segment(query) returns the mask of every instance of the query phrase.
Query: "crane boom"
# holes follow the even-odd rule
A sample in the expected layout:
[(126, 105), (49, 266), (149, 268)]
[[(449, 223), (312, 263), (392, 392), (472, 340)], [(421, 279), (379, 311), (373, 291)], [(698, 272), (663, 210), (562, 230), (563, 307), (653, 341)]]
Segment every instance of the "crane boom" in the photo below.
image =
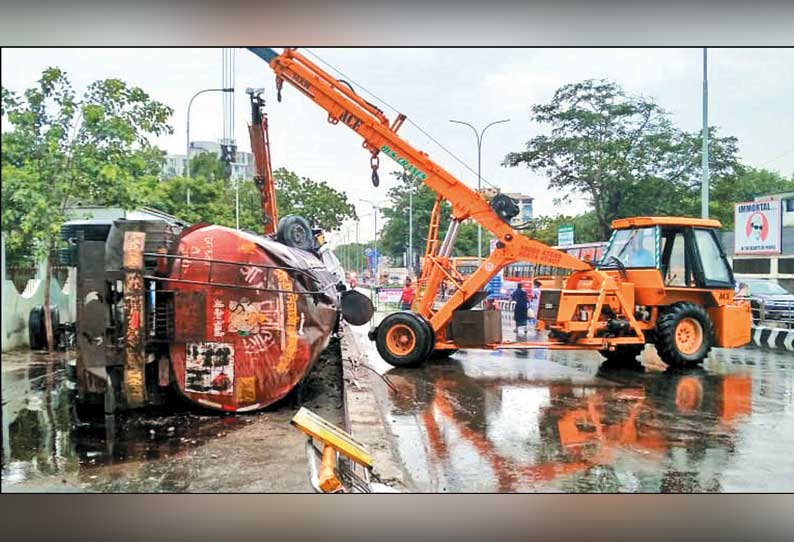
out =
[(260, 95), (252, 92), (250, 96), (251, 102), (251, 123), (249, 127), (249, 134), (255, 165), (254, 181), (261, 194), (261, 203), (263, 232), (266, 236), (275, 234), (278, 221), (275, 190), (270, 152), (268, 125), (268, 120), (266, 115), (263, 111), (264, 102)]
[[(363, 146), (370, 154), (370, 163), (373, 173), (373, 181), (377, 186), (377, 171), (381, 154), (389, 157), (408, 173), (421, 181), (440, 196), (452, 203), (452, 221), (443, 243), (433, 243), (432, 253), (425, 254), (424, 266), (432, 266), (426, 277), (426, 288), (416, 304), (416, 312), (427, 318), (436, 333), (442, 331), (456, 309), (465, 301), (481, 289), (499, 270), (513, 262), (521, 261), (575, 270), (589, 270), (590, 265), (574, 257), (520, 234), (496, 212), (484, 195), (471, 189), (431, 159), (428, 154), (415, 148), (396, 133), (406, 116), (400, 114), (393, 123), (376, 107), (292, 48), (286, 48), (281, 54), (269, 48), (249, 48), (252, 52), (267, 62), (276, 75), (276, 84), (280, 102), (282, 85), (285, 80), (328, 113), (328, 123), (345, 125), (363, 137)], [(439, 288), (444, 278), (449, 276), (449, 260), (460, 223), (469, 218), (474, 219), (497, 238), (497, 247), (477, 270), (460, 284), (455, 294), (436, 310), (433, 305)]]

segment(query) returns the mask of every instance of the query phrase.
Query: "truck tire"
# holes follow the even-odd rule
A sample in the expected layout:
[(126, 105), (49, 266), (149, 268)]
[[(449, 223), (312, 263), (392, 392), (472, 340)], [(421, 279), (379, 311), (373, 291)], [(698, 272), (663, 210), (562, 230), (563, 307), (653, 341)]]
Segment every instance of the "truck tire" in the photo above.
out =
[(432, 329), (421, 316), (407, 311), (403, 311), (389, 314), (378, 326), (375, 340), (377, 349), (382, 358), (391, 365), (397, 367), (415, 366), (427, 359), (433, 348), (433, 336)]
[(283, 244), (290, 247), (308, 251), (313, 249), (314, 245), (314, 239), (310, 225), (303, 217), (296, 215), (286, 215), (279, 221), (276, 236), (277, 240)]
[[(28, 327), (29, 341), (29, 346), (31, 350), (47, 350), (47, 340), (44, 310), (44, 306), (34, 306), (29, 313)], [(51, 305), (50, 308), (54, 340), (57, 346), (57, 336), (59, 325), (59, 310), (57, 306)]]
[(656, 327), (656, 347), (660, 357), (665, 363), (672, 367), (688, 367), (702, 363), (708, 354), (714, 343), (714, 337), (713, 326), (705, 309), (701, 306), (693, 303), (681, 302), (671, 306), (659, 317)]

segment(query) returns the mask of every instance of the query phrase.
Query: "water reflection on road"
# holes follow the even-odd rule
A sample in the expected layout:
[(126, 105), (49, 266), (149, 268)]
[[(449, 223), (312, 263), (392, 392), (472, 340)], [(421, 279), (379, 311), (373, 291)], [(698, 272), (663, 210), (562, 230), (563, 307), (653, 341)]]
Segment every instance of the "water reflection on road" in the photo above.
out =
[[(103, 417), (101, 409), (85, 410), (78, 416), (75, 410), (75, 383), (67, 377), (68, 367), (67, 356), (62, 353), (50, 354), (19, 351), (3, 355), (2, 377), (2, 478), (4, 490), (17, 490), (20, 482), (31, 484), (24, 489), (48, 491), (58, 490), (51, 480), (63, 478), (62, 490), (127, 491), (183, 491), (189, 482), (184, 474), (174, 475), (173, 465), (184, 456), (204, 443), (248, 424), (251, 418), (227, 417), (199, 413), (189, 410), (188, 405), (173, 401), (159, 412), (151, 408), (144, 416), (134, 414)], [(138, 485), (115, 479), (99, 468), (127, 463), (145, 463), (162, 466), (162, 472), (150, 472), (150, 483)], [(46, 485), (36, 486), (36, 481), (45, 479)]]
[(448, 361), (430, 363), (418, 368), (389, 370), (386, 376), (397, 390), (384, 390), (385, 413), (392, 426), (401, 458), (418, 491), (473, 492), (477, 491), (658, 492), (792, 491), (794, 480), (794, 355), (756, 349), (727, 350), (715, 349), (703, 367), (686, 371), (668, 371), (649, 346), (636, 364), (610, 365), (594, 352), (532, 350), (528, 351), (461, 351)]

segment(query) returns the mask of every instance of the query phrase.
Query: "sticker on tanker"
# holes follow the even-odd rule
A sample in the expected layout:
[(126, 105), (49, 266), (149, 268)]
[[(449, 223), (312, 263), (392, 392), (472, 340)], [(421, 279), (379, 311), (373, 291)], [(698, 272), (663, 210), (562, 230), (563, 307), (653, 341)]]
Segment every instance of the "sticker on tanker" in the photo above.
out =
[(741, 203), (735, 204), (735, 254), (773, 254), (781, 252), (781, 237), (782, 233), (780, 201), (774, 200)]

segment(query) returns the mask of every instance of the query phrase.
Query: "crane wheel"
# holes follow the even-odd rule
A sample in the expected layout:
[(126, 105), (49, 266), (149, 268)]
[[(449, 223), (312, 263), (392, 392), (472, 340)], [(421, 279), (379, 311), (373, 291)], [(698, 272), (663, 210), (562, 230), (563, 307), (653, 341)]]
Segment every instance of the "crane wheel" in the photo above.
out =
[(607, 362), (614, 363), (624, 363), (629, 364), (635, 362), (637, 357), (641, 354), (644, 349), (644, 345), (632, 345), (620, 345), (616, 346), (615, 350), (600, 350), (599, 353), (606, 358)]
[(414, 366), (426, 360), (432, 351), (434, 342), (434, 334), (432, 328), (426, 320), (417, 314), (406, 311), (389, 314), (379, 325), (375, 339), (377, 349), (382, 358), (390, 364), (396, 367)]
[(700, 364), (708, 354), (714, 342), (713, 325), (705, 309), (701, 306), (696, 304), (683, 302), (672, 305), (658, 319), (656, 329), (656, 347), (662, 361), (673, 367), (685, 367)]
[(276, 237), (279, 242), (289, 247), (309, 251), (313, 249), (314, 245), (314, 239), (310, 225), (303, 217), (296, 215), (288, 215), (280, 219), (278, 224)]

